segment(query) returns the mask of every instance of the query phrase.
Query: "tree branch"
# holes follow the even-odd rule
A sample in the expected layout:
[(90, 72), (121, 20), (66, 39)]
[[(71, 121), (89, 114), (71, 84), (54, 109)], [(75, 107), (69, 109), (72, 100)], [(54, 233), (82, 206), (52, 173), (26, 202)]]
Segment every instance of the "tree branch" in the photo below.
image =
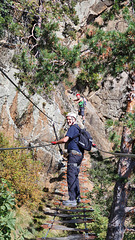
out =
[(125, 209), (125, 213), (128, 217), (128, 215), (132, 215), (135, 214), (135, 207), (126, 207)]
[(135, 232), (135, 228), (126, 228), (125, 231), (130, 232)]

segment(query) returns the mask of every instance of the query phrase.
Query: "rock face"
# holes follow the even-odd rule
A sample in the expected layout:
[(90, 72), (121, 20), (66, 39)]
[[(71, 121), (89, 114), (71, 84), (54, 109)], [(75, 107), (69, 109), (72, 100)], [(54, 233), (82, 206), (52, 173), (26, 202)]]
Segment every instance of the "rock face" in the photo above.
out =
[(81, 0), (77, 2), (76, 6), (75, 10), (76, 9), (77, 14), (79, 18), (79, 21), (80, 25), (84, 25), (84, 24), (89, 22), (93, 20), (94, 18), (100, 14), (110, 6), (112, 5), (113, 1), (105, 0), (104, 1), (98, 0), (93, 0), (81, 1)]
[(92, 104), (94, 105), (99, 113), (99, 115), (102, 111), (102, 117), (104, 117), (104, 119), (119, 119), (122, 113), (122, 108), (123, 110), (126, 106), (125, 101), (126, 103), (126, 89), (128, 85), (128, 76), (125, 72), (123, 73), (122, 73), (120, 78), (118, 79), (109, 79), (108, 77), (108, 81), (104, 83), (100, 90), (96, 92), (96, 93), (91, 99)]
[[(77, 111), (77, 106), (74, 104), (75, 94), (67, 90), (61, 83), (58, 87), (56, 91), (52, 93), (52, 98), (47, 101), (44, 97), (37, 94), (33, 95), (30, 99), (39, 109), (38, 109), (20, 92), (16, 91), (15, 86), (4, 76), (0, 73), (0, 115), (1, 113), (0, 122), (0, 131), (6, 133), (6, 135), (10, 137), (11, 141), (15, 138), (20, 138), (23, 144), (27, 145), (30, 143), (34, 145), (42, 143), (43, 144), (47, 144), (56, 139), (52, 125), (53, 121), (59, 138), (63, 136), (65, 132), (63, 127), (65, 123), (65, 113), (72, 111)], [(124, 72), (119, 79), (111, 80), (104, 83), (104, 86), (102, 87), (92, 96), (87, 95), (88, 100), (85, 115), (86, 113), (86, 125), (87, 129), (91, 132), (93, 138), (96, 143), (105, 150), (109, 150), (108, 142), (106, 138), (105, 127), (105, 120), (111, 118), (118, 119), (122, 113), (122, 109), (125, 101), (126, 95), (125, 95), (127, 83), (127, 76)], [(55, 151), (55, 155), (56, 161), (60, 158), (57, 147), (49, 147), (49, 145), (46, 149), (42, 149), (44, 153), (40, 154), (45, 158), (46, 151), (53, 155)], [(7, 72), (8, 77), (17, 85), (17, 81), (14, 77), (15, 69), (11, 68), (11, 70)], [(28, 93), (24, 86), (20, 89), (28, 96)], [(78, 115), (78, 121), (81, 126), (81, 119)]]
[[(56, 137), (52, 125), (54, 122), (58, 137), (64, 137), (65, 131), (65, 113), (72, 111), (77, 111), (77, 107), (74, 103), (73, 99), (75, 99), (75, 93), (67, 89), (64, 85), (60, 84), (55, 90), (50, 98), (36, 94), (30, 97), (24, 85), (21, 89), (31, 100), (38, 108), (35, 107), (21, 92), (17, 91), (14, 85), (0, 72), (0, 132), (3, 132), (8, 138), (9, 136), (11, 142), (15, 139), (19, 139), (23, 145), (27, 146), (30, 144), (35, 146), (41, 144), (46, 145), (57, 138)], [(88, 101), (85, 113), (86, 115), (86, 127), (90, 132), (94, 140), (98, 147), (104, 150), (109, 151), (111, 147), (107, 139), (105, 129), (105, 120), (110, 118), (119, 119), (122, 113), (122, 109), (125, 105), (127, 81), (127, 76), (124, 72), (119, 79), (112, 79), (102, 84), (97, 92), (90, 95), (85, 91), (85, 96), (87, 97)], [(85, 25), (112, 4), (112, 1), (103, 1), (95, 0), (81, 1), (81, 0), (77, 2), (76, 9), (79, 19), (79, 28)], [(46, 184), (48, 184), (48, 173), (52, 173), (55, 169), (61, 157), (58, 146), (47, 146), (36, 149), (37, 158), (41, 160), (44, 163), (45, 171)], [(10, 60), (11, 60), (14, 53), (14, 49), (8, 49), (1, 44), (0, 49), (1, 58), (0, 62), (0, 66), (12, 81), (17, 85), (19, 80), (14, 77), (14, 75), (18, 70), (13, 67)], [(73, 82), (75, 81), (75, 74), (70, 76)], [(81, 127), (81, 119), (79, 115), (77, 120)]]

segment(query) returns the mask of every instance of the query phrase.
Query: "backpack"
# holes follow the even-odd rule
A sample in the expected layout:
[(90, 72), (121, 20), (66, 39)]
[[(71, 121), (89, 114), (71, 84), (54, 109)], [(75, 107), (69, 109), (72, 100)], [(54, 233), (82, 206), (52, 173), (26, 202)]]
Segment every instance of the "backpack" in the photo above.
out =
[(87, 129), (82, 129), (78, 126), (75, 125), (78, 130), (79, 130), (79, 134), (76, 136), (72, 138), (75, 139), (77, 137), (79, 137), (79, 141), (77, 142), (75, 141), (79, 147), (80, 148), (85, 150), (90, 151), (92, 146), (92, 138), (89, 132), (87, 131), (85, 130)]

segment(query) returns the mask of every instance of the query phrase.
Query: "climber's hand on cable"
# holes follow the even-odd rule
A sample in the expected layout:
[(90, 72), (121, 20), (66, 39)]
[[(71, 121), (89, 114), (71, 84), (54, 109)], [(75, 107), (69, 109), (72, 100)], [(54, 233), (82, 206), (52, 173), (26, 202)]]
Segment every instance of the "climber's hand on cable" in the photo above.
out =
[(92, 147), (96, 148), (97, 147), (96, 144), (92, 143)]
[(58, 142), (55, 141), (52, 141), (51, 144), (54, 145)]

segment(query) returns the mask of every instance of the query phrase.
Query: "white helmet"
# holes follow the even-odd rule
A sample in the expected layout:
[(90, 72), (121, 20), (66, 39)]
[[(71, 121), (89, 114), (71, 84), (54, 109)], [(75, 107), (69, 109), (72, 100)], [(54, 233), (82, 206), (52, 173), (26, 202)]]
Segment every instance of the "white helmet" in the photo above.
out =
[(76, 120), (76, 114), (72, 112), (70, 112), (65, 116), (68, 117), (74, 117)]

